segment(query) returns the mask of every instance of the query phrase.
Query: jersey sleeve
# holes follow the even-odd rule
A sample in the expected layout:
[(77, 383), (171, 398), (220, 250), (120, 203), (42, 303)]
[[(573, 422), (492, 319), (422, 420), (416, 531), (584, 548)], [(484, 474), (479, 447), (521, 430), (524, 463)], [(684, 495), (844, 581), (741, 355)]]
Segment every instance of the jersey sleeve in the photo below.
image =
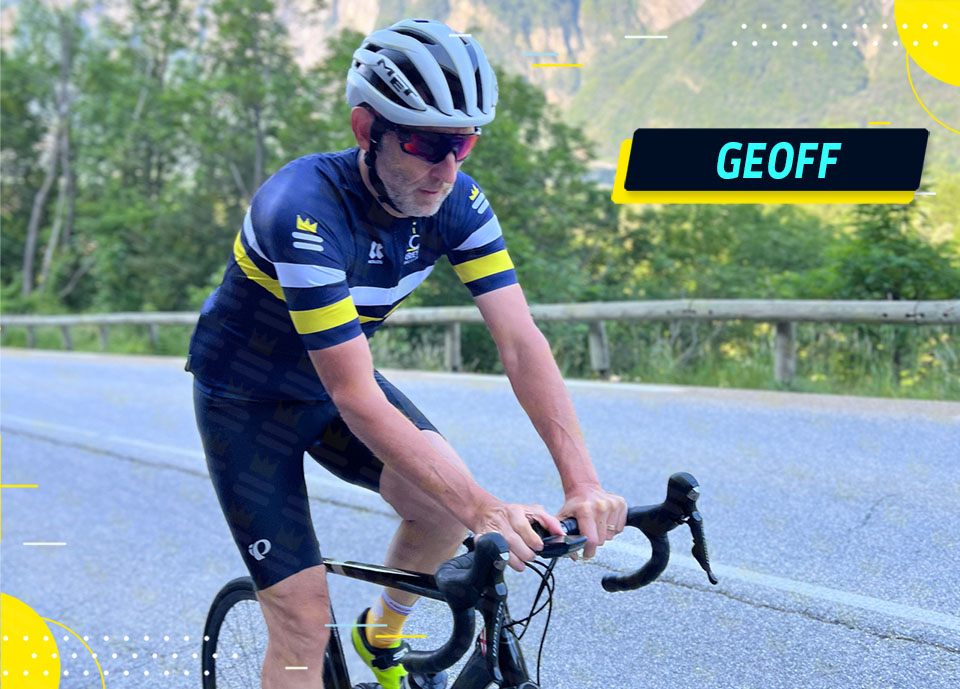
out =
[(307, 350), (323, 349), (344, 342), (362, 334), (358, 316), (346, 279), (346, 256), (337, 236), (323, 220), (324, 212), (318, 208), (298, 208), (282, 199), (268, 197), (256, 198), (247, 213), (241, 235), (237, 241), (246, 252), (246, 268), (235, 250), (235, 256), (244, 272), (257, 269), (258, 258), (266, 260), (276, 276), (271, 285), (264, 285), (277, 297), (285, 302), (293, 324)]
[(446, 253), (456, 273), (474, 297), (518, 282), (513, 264), (508, 254), (500, 225), (487, 199), (476, 183), (467, 175), (461, 172), (457, 187), (453, 193), (458, 195), (457, 202), (461, 207), (456, 215), (456, 226), (449, 235)]

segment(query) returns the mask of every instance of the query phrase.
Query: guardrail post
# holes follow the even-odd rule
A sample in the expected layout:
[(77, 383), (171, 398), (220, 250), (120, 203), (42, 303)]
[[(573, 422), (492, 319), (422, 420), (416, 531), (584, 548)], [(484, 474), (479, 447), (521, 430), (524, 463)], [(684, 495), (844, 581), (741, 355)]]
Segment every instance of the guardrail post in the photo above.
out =
[(589, 324), (589, 332), (588, 337), (591, 368), (602, 376), (606, 376), (609, 372), (610, 368), (610, 357), (608, 340), (606, 334), (604, 321), (591, 321)]
[(27, 344), (29, 348), (36, 348), (36, 337), (35, 330), (33, 326), (27, 326)]
[(101, 351), (106, 351), (108, 347), (108, 341), (109, 335), (108, 331), (109, 325), (103, 324), (99, 326), (100, 340), (100, 347)]
[(460, 322), (454, 322), (446, 324), (445, 337), (445, 369), (449, 371), (460, 371), (462, 367), (461, 342), (460, 335)]
[(796, 332), (796, 322), (776, 322), (776, 334), (774, 364), (775, 381), (783, 383), (790, 383), (794, 378), (796, 371), (796, 350), (795, 346)]
[(66, 350), (73, 350), (72, 341), (69, 326), (61, 326), (61, 331), (62, 335), (63, 345)]
[(158, 347), (158, 335), (157, 324), (152, 323), (148, 325), (149, 329), (149, 336), (151, 344), (152, 351), (157, 351)]

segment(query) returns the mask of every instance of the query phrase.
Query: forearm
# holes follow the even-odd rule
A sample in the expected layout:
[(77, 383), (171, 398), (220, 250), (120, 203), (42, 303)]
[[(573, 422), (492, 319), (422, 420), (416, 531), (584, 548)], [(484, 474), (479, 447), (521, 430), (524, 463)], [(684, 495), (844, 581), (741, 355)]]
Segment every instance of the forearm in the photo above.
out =
[(547, 341), (535, 326), (528, 335), (518, 339), (508, 348), (502, 348), (500, 353), (504, 368), (518, 400), (549, 450), (560, 475), (564, 491), (569, 492), (574, 486), (600, 483), (585, 445), (573, 405)]
[(361, 395), (340, 395), (335, 401), (347, 426), (385, 465), (402, 475), (434, 498), (456, 519), (469, 529), (475, 529), (477, 516), (483, 504), (496, 499), (481, 487), (467, 474), (445, 460), (442, 456), (415, 426), (387, 400), (380, 390), (376, 388)]

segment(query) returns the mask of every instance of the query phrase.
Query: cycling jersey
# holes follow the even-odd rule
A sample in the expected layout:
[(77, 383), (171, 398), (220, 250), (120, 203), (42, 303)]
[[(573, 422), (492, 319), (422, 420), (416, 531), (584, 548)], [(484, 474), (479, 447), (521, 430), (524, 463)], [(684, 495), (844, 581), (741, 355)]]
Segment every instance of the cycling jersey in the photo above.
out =
[(222, 282), (205, 301), (190, 344), (187, 368), (216, 394), (251, 399), (328, 399), (306, 351), (330, 347), (362, 334), (369, 337), (429, 273), (440, 256), (447, 256), (461, 280), (474, 296), (517, 282), (498, 222), (483, 192), (469, 176), (459, 171), (452, 191), (432, 217), (396, 218), (383, 209), (363, 183), (358, 166), (358, 147), (334, 153), (309, 155), (290, 162), (266, 181), (255, 194), (233, 245)]

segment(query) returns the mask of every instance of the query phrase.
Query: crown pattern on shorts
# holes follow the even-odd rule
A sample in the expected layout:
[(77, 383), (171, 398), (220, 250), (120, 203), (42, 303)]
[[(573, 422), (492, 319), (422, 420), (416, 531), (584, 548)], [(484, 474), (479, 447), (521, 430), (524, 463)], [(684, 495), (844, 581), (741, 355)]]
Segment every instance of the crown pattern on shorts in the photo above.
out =
[(336, 451), (345, 451), (352, 437), (348, 430), (341, 430), (340, 425), (336, 423), (331, 423), (326, 429), (323, 435), (322, 440), (324, 445)]
[(207, 439), (206, 448), (209, 454), (215, 457), (219, 457), (223, 456), (227, 453), (230, 446), (230, 440), (229, 436), (219, 433), (218, 433)]
[(235, 377), (231, 376), (228, 382), (229, 389), (239, 395), (246, 397), (252, 397), (255, 388), (246, 385)]
[(248, 530), (257, 513), (242, 509), (237, 503), (231, 503), (228, 508), (227, 512), (228, 520), (232, 523), (244, 529)]
[(293, 405), (286, 405), (282, 401), (277, 403), (273, 416), (274, 420), (284, 425), (292, 428), (296, 427), (304, 412), (299, 412), (295, 411), (296, 407)]
[(269, 459), (262, 457), (259, 453), (255, 453), (251, 461), (250, 467), (251, 471), (265, 478), (272, 478), (275, 473), (277, 468), (279, 465), (279, 461), (270, 461)]
[(294, 551), (298, 550), (304, 538), (304, 535), (296, 536), (295, 532), (286, 530), (282, 525), (274, 538), (274, 542), (278, 545), (282, 546), (289, 550)]

